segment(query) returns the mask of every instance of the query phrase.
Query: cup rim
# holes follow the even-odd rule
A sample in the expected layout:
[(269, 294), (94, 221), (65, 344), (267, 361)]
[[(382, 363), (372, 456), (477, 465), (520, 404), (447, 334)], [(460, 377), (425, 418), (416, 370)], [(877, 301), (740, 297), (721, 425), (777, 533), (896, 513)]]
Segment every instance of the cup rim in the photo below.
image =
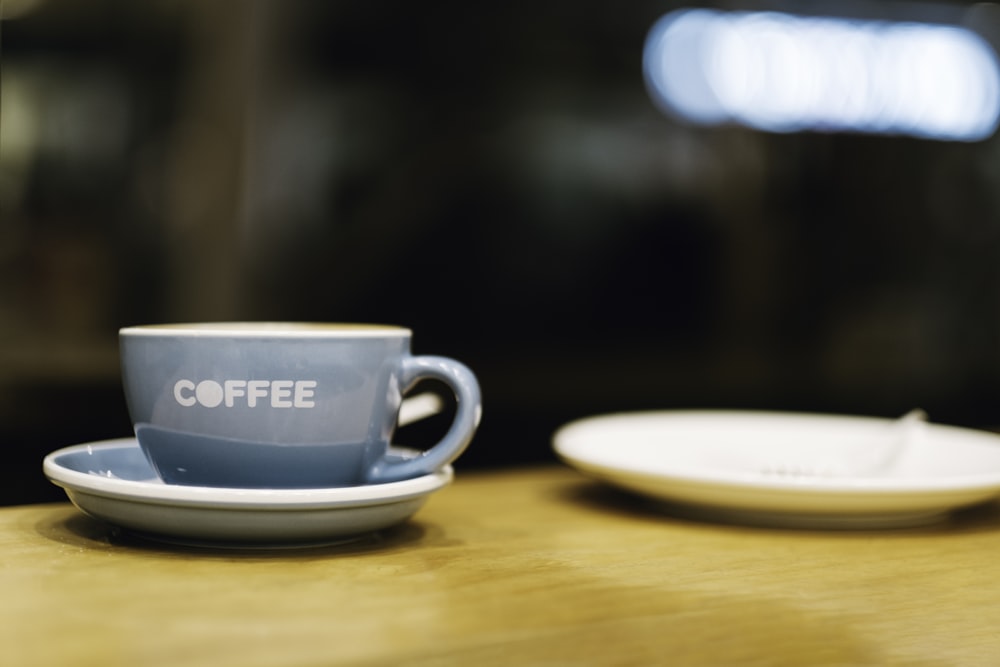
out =
[(225, 322), (201, 322), (150, 324), (128, 326), (119, 329), (119, 336), (126, 337), (159, 336), (180, 337), (217, 337), (221, 338), (242, 337), (330, 338), (383, 337), (407, 337), (412, 334), (411, 330), (405, 327), (393, 325), (357, 323), (306, 322), (249, 321), (229, 321)]

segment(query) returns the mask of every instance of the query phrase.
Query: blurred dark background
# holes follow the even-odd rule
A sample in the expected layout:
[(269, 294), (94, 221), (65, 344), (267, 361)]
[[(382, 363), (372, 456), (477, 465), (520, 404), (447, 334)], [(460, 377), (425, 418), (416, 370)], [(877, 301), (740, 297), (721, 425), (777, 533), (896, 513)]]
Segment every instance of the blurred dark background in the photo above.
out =
[[(6, 0), (0, 38), (0, 321), (0, 505), (62, 499), (41, 474), (41, 457), (58, 447), (131, 433), (118, 376), (116, 331), (121, 325), (170, 321), (261, 319), (386, 322), (414, 328), (414, 352), (453, 356), (470, 364), (482, 381), (486, 411), (480, 433), (457, 470), (551, 461), (550, 435), (567, 420), (613, 410), (696, 408), (778, 409), (895, 416), (919, 405), (934, 421), (989, 428), (1000, 422), (1000, 145), (822, 133), (772, 135), (739, 128), (695, 128), (667, 117), (649, 100), (641, 69), (643, 41), (656, 18), (679, 5), (662, 1), (405, 2), (396, 0)], [(442, 431), (444, 417), (402, 430), (400, 442), (416, 445)]]

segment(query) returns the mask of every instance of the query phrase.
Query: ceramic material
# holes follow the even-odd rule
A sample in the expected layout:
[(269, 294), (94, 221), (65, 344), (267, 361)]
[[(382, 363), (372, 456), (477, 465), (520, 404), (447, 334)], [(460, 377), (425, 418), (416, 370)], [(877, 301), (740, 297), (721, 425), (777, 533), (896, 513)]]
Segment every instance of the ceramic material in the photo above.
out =
[[(309, 545), (336, 542), (383, 529), (407, 520), (423, 505), (430, 494), (448, 485), (454, 474), (449, 465), (432, 474), (394, 483), (323, 489), (284, 489), (266, 490), (168, 485), (158, 478), (134, 438), (77, 445), (51, 453), (44, 459), (43, 471), (53, 483), (63, 488), (72, 502), (86, 514), (144, 536), (179, 543), (228, 547), (264, 547)], [(389, 456), (406, 460), (414, 454), (394, 447)]]
[(860, 417), (777, 413), (709, 411), (666, 411), (598, 416), (568, 424), (554, 434), (554, 449), (564, 461), (599, 479), (658, 501), (671, 512), (743, 523), (820, 528), (878, 528), (916, 525), (946, 518), (948, 512), (1000, 496), (1000, 437), (990, 433), (925, 423), (923, 434), (898, 455), (892, 466), (872, 476), (782, 476), (763, 473), (770, 461), (780, 460), (802, 468), (822, 468), (822, 461), (862, 456), (884, 438), (893, 438), (892, 420)]
[[(131, 327), (120, 330), (120, 343), (124, 388), (137, 439), (159, 476), (169, 484), (254, 488), (314, 488), (390, 482), (431, 473), (456, 459), (469, 444), (478, 425), (481, 409), (479, 388), (473, 373), (461, 363), (444, 357), (410, 355), (410, 330), (386, 326), (278, 323), (231, 323)], [(403, 394), (421, 379), (438, 379), (452, 388), (458, 401), (455, 419), (442, 441), (420, 456), (404, 460), (386, 456), (397, 422)]]

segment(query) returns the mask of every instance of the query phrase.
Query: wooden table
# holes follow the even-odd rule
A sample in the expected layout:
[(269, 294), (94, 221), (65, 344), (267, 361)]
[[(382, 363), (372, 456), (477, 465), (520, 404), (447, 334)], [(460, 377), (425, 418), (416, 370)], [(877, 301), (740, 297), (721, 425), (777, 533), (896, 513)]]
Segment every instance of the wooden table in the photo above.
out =
[(407, 524), (348, 546), (297, 551), (231, 552), (164, 547), (130, 538), (88, 518), (66, 503), (0, 509), (0, 665), (38, 666), (275, 665), (518, 665), (682, 665), (967, 666), (1000, 664), (1000, 504), (975, 508), (937, 526), (886, 532), (802, 532), (701, 523), (665, 516), (562, 467), (460, 474), (454, 485), (438, 494)]

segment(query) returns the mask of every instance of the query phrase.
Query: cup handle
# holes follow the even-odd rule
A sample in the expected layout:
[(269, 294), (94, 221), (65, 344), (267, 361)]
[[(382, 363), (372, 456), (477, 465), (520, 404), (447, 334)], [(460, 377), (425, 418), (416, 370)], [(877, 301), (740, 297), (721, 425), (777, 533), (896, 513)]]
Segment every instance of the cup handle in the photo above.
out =
[(377, 462), (369, 472), (368, 481), (380, 483), (397, 481), (431, 473), (452, 462), (462, 454), (472, 439), (481, 419), (481, 395), (479, 385), (472, 371), (460, 362), (444, 357), (424, 355), (405, 357), (402, 362), (401, 384), (404, 393), (412, 388), (421, 379), (437, 379), (449, 386), (455, 394), (457, 405), (455, 418), (442, 440), (432, 447), (413, 458), (400, 461), (383, 459)]

